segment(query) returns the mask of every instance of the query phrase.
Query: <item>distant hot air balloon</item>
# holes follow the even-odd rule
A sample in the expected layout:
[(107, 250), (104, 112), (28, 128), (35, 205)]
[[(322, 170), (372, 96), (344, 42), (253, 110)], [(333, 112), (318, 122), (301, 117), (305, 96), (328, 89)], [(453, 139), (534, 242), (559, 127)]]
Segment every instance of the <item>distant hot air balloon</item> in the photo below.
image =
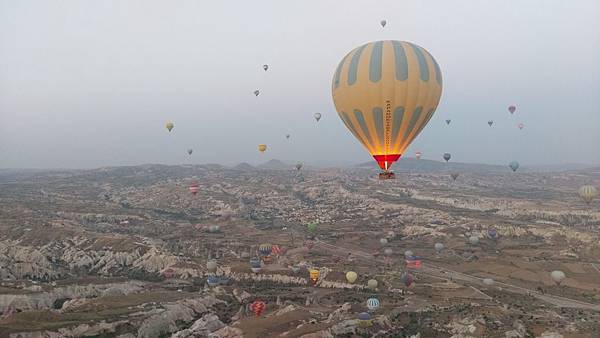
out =
[(483, 279), (483, 284), (487, 286), (491, 286), (494, 285), (494, 280), (490, 278), (487, 278)]
[(437, 253), (439, 253), (444, 249), (444, 245), (445, 244), (437, 242), (439, 243), (435, 243), (434, 247)]
[(210, 225), (208, 228), (208, 232), (211, 233), (219, 233), (220, 231), (220, 226), (218, 225)]
[(443, 158), (447, 163), (451, 158), (451, 154), (449, 153), (445, 153), (443, 154)]
[(267, 71), (269, 67), (267, 64), (264, 64), (262, 67), (264, 71)]
[(304, 245), (307, 249), (308, 250), (312, 249), (312, 248), (314, 245), (314, 241), (308, 240), (306, 241), (305, 241)]
[(416, 159), (421, 159), (422, 155), (423, 154), (419, 151), (418, 150), (415, 154)]
[(257, 300), (252, 303), (251, 303), (249, 307), (252, 312), (257, 316), (259, 316), (262, 314), (266, 307), (266, 304), (262, 301)]
[(381, 20), (380, 23), (381, 26), (384, 27), (386, 26), (387, 22), (386, 20)]
[(311, 233), (315, 233), (317, 229), (317, 224), (314, 222), (312, 222), (307, 225), (308, 232), (309, 231)]
[(388, 242), (387, 238), (381, 238), (380, 240), (380, 244), (382, 245), (386, 245)]
[(320, 119), (321, 119), (322, 115), (321, 113), (315, 113), (314, 115), (314, 119), (315, 118), (318, 123)]
[(551, 272), (551, 277), (555, 283), (559, 286), (566, 277), (565, 273), (561, 271), (557, 270)]
[(455, 181), (459, 176), (459, 173), (457, 172), (453, 172), (450, 174), (451, 178)]
[(469, 242), (471, 245), (475, 245), (479, 244), (479, 237), (475, 236), (470, 236), (469, 238)]
[(516, 107), (513, 105), (512, 105), (508, 107), (508, 111), (512, 114), (516, 111)]
[(404, 253), (404, 257), (407, 259), (413, 257), (414, 255), (414, 253), (410, 250), (406, 250)]
[(579, 196), (581, 197), (583, 201), (589, 204), (598, 196), (598, 192), (596, 188), (594, 186), (590, 185), (583, 185), (578, 191)]
[(290, 134), (286, 134), (286, 139), (289, 139), (290, 138)]
[(524, 127), (524, 124), (523, 123), (519, 123), (518, 126), (518, 127), (521, 131)]
[(490, 227), (487, 231), (488, 237), (491, 239), (496, 240), (498, 237), (498, 233), (496, 229), (492, 227)]
[(170, 133), (173, 128), (174, 128), (174, 124), (171, 122), (167, 122), (165, 126), (166, 126), (166, 130), (167, 128)]
[(220, 278), (216, 276), (208, 276), (207, 279), (207, 284), (211, 287), (216, 286), (220, 284)]
[(259, 96), (260, 92), (259, 90), (256, 90), (253, 92), (255, 96)]
[(392, 174), (388, 172), (391, 167), (403, 154), (406, 149), (422, 130), (433, 115), (441, 97), (442, 87), (442, 75), (438, 64), (426, 50), (412, 43), (388, 40), (367, 43), (353, 50), (345, 56), (339, 64), (333, 76), (332, 87), (333, 100), (339, 116), (346, 126), (374, 158), (384, 173), (380, 174), (380, 178), (394, 178)]
[(259, 253), (263, 256), (267, 256), (271, 254), (272, 250), (272, 245), (267, 243), (264, 243), (259, 245)]
[(491, 127), (493, 124), (493, 120), (489, 120), (488, 123), (489, 126)]
[(216, 260), (210, 259), (212, 260), (207, 261), (207, 265), (206, 266), (208, 271), (212, 273), (216, 272), (217, 270), (217, 264)]
[(316, 284), (319, 278), (320, 272), (319, 274), (319, 270), (315, 269), (311, 269), (309, 272), (309, 276), (314, 285), (315, 284)]
[(301, 170), (302, 166), (303, 166), (302, 163), (298, 162), (299, 163), (296, 163), (295, 167), (297, 171)]
[(451, 122), (451, 119), (446, 119), (445, 121), (448, 126)]
[(253, 273), (257, 273), (261, 271), (262, 269), (262, 265), (260, 259), (256, 257), (252, 257), (254, 258), (250, 259), (250, 267)]
[(372, 312), (377, 310), (379, 308), (380, 304), (379, 300), (376, 298), (369, 298), (367, 301), (367, 306), (368, 310)]
[(258, 146), (258, 150), (262, 153), (264, 153), (267, 149), (267, 145), (265, 144), (259, 144)]
[(515, 161), (511, 161), (509, 164), (510, 169), (514, 172), (516, 172), (520, 165), (519, 162)]
[(187, 152), (190, 156), (193, 152), (193, 148), (192, 150), (191, 148), (187, 150)]
[(371, 316), (369, 313), (365, 312), (362, 312), (358, 314), (359, 326), (364, 328), (372, 325), (371, 320)]
[(356, 280), (358, 276), (356, 272), (352, 271), (348, 271), (346, 274), (346, 278), (349, 283), (353, 284)]
[(199, 189), (199, 184), (196, 182), (192, 182), (189, 187), (188, 190), (194, 195), (196, 195), (198, 193)]
[(390, 248), (386, 248), (384, 251), (384, 255), (389, 256), (391, 256), (393, 254), (393, 250)]
[(373, 290), (377, 289), (378, 284), (377, 280), (373, 279), (370, 279), (367, 283), (367, 287), (368, 289)]
[(414, 278), (411, 274), (407, 272), (403, 272), (400, 277), (401, 282), (407, 287), (409, 287), (413, 284), (414, 280)]

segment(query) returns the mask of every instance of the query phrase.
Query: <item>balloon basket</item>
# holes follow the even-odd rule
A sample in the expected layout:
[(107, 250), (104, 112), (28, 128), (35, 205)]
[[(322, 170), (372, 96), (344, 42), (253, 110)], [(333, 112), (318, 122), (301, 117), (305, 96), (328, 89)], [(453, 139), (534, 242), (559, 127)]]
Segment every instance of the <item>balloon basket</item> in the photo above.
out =
[(395, 174), (392, 172), (383, 172), (379, 173), (379, 178), (380, 180), (384, 180), (395, 179)]

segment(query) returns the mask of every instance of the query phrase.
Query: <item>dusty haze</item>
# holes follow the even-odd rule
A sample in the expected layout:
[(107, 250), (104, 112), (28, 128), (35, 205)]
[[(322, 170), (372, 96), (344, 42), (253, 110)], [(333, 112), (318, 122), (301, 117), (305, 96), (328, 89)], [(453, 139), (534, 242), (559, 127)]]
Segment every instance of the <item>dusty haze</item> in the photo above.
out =
[[(600, 1), (582, 1), (340, 1), (95, 1), (20, 1), (0, 0), (0, 167), (90, 167), (147, 163), (259, 163), (271, 158), (320, 164), (359, 163), (371, 157), (344, 127), (333, 107), (329, 84), (337, 63), (351, 49), (370, 40), (391, 39), (412, 41), (426, 48), (439, 61), (444, 77), (444, 92), (437, 113), (408, 150), (409, 157), (418, 149), (429, 159), (440, 159), (443, 152), (451, 152), (455, 161), (504, 164), (515, 159), (526, 165), (578, 162), (600, 165)], [(255, 147), (259, 143), (269, 144), (268, 153), (261, 156)], [(169, 134), (164, 127), (166, 121), (174, 121), (175, 129)], [(323, 118), (317, 125), (311, 115), (321, 111)], [(514, 116), (506, 111), (509, 104), (518, 106)], [(186, 153), (187, 147), (195, 149), (191, 159)], [(259, 98), (251, 94), (256, 88), (262, 90)], [(381, 19), (388, 20), (385, 29), (378, 24)], [(265, 62), (271, 67), (267, 73), (261, 69)], [(521, 121), (526, 126), (521, 132), (516, 127)], [(491, 119), (495, 122), (492, 129), (486, 123)], [(453, 119), (449, 128), (443, 121)]]

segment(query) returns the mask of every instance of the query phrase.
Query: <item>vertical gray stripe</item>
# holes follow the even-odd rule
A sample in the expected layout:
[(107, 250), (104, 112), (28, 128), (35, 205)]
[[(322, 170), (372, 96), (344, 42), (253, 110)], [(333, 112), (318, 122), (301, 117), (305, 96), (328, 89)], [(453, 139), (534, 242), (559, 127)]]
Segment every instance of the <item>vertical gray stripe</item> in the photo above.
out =
[(396, 107), (393, 113), (393, 118), (392, 136), (391, 138), (393, 143), (394, 141), (398, 139), (398, 135), (400, 127), (401, 127), (405, 110), (404, 107), (400, 106)]
[(354, 111), (354, 115), (358, 122), (361, 129), (362, 129), (363, 135), (365, 135), (365, 141), (368, 142), (372, 148), (374, 144), (373, 142), (367, 125), (363, 115), (361, 111), (356, 109)]
[(435, 111), (434, 109), (433, 109), (428, 112), (426, 117), (424, 121), (419, 128), (415, 135), (418, 135), (427, 124), (433, 115)]
[(382, 145), (385, 150), (384, 127), (384, 116), (382, 108), (376, 107), (374, 108), (373, 109), (373, 116), (378, 138), (378, 142), (379, 140), (381, 147)]
[(349, 68), (347, 84), (349, 85), (353, 85), (356, 81), (357, 79), (358, 65), (363, 49), (369, 44), (365, 44), (357, 49), (355, 53), (353, 54)]
[(419, 65), (420, 77), (422, 81), (428, 81), (429, 79), (429, 71), (428, 67), (427, 62), (423, 53), (421, 50), (421, 48), (413, 44), (410, 44), (418, 60)]
[(399, 41), (391, 41), (394, 50), (395, 60), (395, 69), (396, 79), (400, 81), (405, 81), (408, 77), (408, 66), (407, 59), (404, 48)]
[(373, 45), (373, 49), (371, 54), (369, 72), (369, 80), (372, 82), (377, 82), (381, 79), (382, 73), (382, 65), (383, 41), (378, 41)]
[(408, 125), (407, 130), (406, 130), (403, 138), (403, 142), (405, 142), (408, 138), (414, 128), (416, 123), (420, 117), (422, 110), (422, 106), (418, 106), (414, 111)]
[(346, 112), (342, 112), (343, 118), (342, 116), (342, 120), (350, 131), (351, 131), (356, 138), (360, 140), (361, 138), (352, 122), (349, 117), (349, 116)]
[(336, 70), (334, 78), (334, 88), (340, 87), (339, 86), (341, 72), (343, 65), (347, 58), (352, 52), (346, 54), (339, 64)]
[(436, 80), (439, 85), (442, 86), (442, 77), (441, 70), (438, 64), (434, 58), (429, 54), (434, 64), (436, 75)]

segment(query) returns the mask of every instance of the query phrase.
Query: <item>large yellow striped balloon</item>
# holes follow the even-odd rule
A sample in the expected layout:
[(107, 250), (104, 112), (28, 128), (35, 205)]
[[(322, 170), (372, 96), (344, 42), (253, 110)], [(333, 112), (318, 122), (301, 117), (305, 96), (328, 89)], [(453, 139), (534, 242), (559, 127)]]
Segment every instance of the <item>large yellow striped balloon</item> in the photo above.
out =
[(354, 49), (343, 58), (336, 69), (332, 83), (333, 100), (339, 115), (346, 126), (367, 149), (383, 170), (388, 170), (394, 162), (398, 160), (412, 141), (421, 131), (434, 114), (442, 94), (442, 74), (436, 61), (425, 49), (409, 42), (390, 40), (371, 42)]

